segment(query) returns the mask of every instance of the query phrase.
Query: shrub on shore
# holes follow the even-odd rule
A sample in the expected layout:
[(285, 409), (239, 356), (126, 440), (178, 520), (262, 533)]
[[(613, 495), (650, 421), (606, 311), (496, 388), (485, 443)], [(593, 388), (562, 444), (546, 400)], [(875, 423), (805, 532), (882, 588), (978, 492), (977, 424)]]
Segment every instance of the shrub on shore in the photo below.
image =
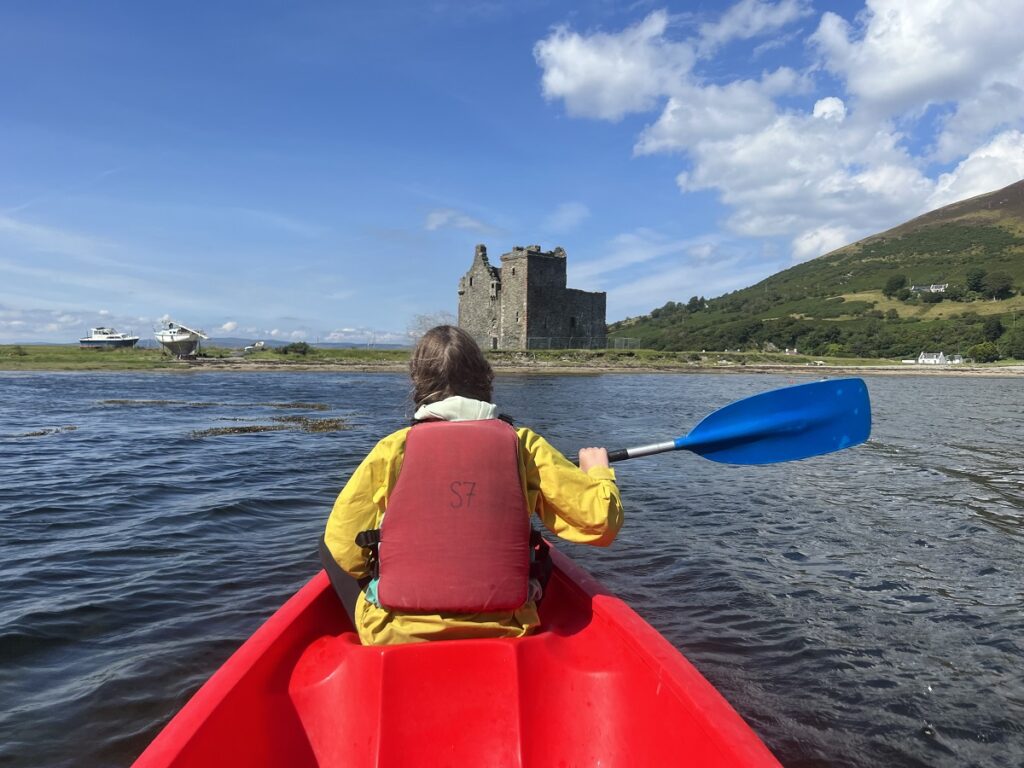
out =
[(308, 355), (314, 351), (312, 346), (306, 342), (296, 342), (274, 349), (278, 354), (289, 355), (294, 354), (304, 356)]

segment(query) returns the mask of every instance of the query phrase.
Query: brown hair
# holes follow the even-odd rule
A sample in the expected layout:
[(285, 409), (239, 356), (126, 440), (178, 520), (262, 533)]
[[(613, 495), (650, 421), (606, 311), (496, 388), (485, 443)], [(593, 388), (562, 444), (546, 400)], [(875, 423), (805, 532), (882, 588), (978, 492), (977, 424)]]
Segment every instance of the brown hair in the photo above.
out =
[(489, 402), (492, 395), (493, 370), (475, 341), (467, 332), (457, 326), (441, 325), (431, 329), (424, 334), (413, 351), (410, 362), (410, 374), (413, 386), (413, 399), (416, 407), (457, 395)]

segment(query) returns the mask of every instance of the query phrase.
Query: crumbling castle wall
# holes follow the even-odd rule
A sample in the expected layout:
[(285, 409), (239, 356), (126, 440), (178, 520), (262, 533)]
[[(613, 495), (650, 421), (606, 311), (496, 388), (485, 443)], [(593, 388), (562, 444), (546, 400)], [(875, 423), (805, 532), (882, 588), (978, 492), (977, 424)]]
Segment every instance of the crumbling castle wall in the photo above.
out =
[(459, 288), (458, 325), (469, 332), (483, 349), (494, 349), (498, 347), (499, 330), (501, 274), (500, 269), (490, 264), (485, 245), (476, 245), (474, 260), (468, 272), (460, 279)]

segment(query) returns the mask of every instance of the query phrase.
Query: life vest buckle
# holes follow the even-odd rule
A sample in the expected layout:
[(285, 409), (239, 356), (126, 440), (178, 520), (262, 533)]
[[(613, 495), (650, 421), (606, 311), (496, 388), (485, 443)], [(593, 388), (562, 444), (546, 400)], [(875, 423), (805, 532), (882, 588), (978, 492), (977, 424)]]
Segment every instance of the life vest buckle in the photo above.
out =
[(359, 547), (370, 549), (370, 555), (367, 561), (367, 566), (370, 570), (370, 575), (366, 582), (368, 584), (370, 580), (379, 578), (379, 545), (381, 538), (381, 533), (379, 528), (360, 531), (355, 538), (355, 542)]

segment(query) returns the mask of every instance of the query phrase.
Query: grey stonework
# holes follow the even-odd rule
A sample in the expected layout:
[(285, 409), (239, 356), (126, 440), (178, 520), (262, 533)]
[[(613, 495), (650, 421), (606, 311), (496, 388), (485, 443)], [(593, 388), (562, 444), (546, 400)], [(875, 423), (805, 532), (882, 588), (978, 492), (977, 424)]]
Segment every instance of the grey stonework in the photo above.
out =
[(501, 256), (501, 267), (490, 265), (485, 245), (476, 245), (473, 263), (459, 283), (458, 324), (472, 335), (483, 349), (598, 348), (606, 345), (606, 293), (584, 291), (566, 288), (566, 252), (560, 246), (549, 252), (542, 252), (539, 245), (517, 246)]

